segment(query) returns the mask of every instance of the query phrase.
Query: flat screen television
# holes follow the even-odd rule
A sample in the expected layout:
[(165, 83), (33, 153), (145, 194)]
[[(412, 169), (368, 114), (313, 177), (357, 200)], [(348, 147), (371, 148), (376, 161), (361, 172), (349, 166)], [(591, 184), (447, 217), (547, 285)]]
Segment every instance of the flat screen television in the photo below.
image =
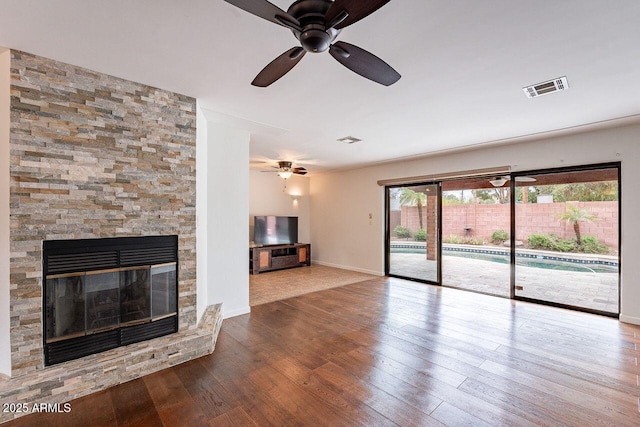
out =
[(276, 216), (254, 216), (254, 242), (258, 245), (270, 245), (293, 244), (298, 242), (298, 217)]

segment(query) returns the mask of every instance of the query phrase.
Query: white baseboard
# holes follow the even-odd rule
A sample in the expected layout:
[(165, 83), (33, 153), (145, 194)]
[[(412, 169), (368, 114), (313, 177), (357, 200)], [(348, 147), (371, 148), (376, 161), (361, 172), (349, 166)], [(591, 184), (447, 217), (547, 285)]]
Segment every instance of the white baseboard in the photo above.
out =
[(251, 312), (250, 306), (248, 306), (228, 311), (224, 309), (224, 304), (223, 307), (223, 319), (234, 317), (241, 315), (247, 314)]
[(640, 317), (636, 317), (624, 315), (625, 314), (620, 314), (619, 319), (622, 322), (636, 325), (640, 325)]
[(379, 276), (384, 276), (384, 273), (377, 271), (370, 270), (354, 267), (341, 265), (337, 264), (329, 263), (317, 260), (312, 260), (312, 265), (315, 264), (341, 269), (353, 271), (368, 274)]

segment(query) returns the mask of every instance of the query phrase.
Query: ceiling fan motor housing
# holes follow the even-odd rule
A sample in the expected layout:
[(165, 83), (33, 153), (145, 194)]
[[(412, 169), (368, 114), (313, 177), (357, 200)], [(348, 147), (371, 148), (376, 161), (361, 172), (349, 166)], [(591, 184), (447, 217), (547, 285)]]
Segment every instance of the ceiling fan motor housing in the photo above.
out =
[(327, 51), (339, 33), (340, 31), (333, 28), (326, 29), (325, 16), (333, 2), (330, 0), (298, 0), (289, 7), (287, 13), (296, 18), (300, 22), (303, 32), (292, 31), (301, 43), (302, 47), (308, 52), (319, 53)]
[(318, 53), (323, 52), (329, 49), (332, 40), (330, 36), (324, 31), (320, 29), (310, 29), (312, 30), (307, 30), (302, 33), (301, 34), (299, 39), (303, 48), (309, 52)]

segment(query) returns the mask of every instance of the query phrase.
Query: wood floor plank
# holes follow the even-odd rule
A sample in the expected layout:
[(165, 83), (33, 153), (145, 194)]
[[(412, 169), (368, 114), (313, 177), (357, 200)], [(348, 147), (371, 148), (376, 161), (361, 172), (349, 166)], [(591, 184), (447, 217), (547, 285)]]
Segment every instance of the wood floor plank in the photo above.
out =
[(484, 427), (492, 427), (492, 424), (487, 423), (480, 419), (446, 402), (442, 402), (442, 404), (433, 412), (432, 416), (446, 425), (454, 426)]
[[(400, 381), (435, 398), (452, 404), (465, 412), (476, 414), (480, 418), (494, 425), (513, 425), (524, 426), (533, 424), (515, 414), (506, 412), (501, 408), (495, 406), (482, 399), (477, 399), (465, 394), (457, 388), (436, 379), (423, 374), (419, 371), (373, 352), (363, 351), (353, 351), (348, 356), (354, 359), (355, 364), (350, 365), (350, 369), (354, 370), (358, 366), (374, 366), (385, 375), (376, 372), (375, 377), (380, 377), (389, 382)], [(399, 387), (400, 392), (404, 389)], [(390, 380), (391, 376), (395, 380)]]
[(165, 370), (149, 375), (143, 378), (144, 383), (154, 403), (156, 409), (160, 411), (175, 405), (184, 400), (188, 400), (191, 397), (178, 376), (175, 370)]
[(70, 424), (77, 425), (108, 426), (113, 426), (116, 422), (115, 408), (108, 389), (74, 400), (71, 405), (72, 423)]
[(531, 386), (542, 392), (553, 395), (568, 402), (575, 402), (575, 404), (582, 407), (582, 412), (591, 416), (591, 423), (596, 423), (605, 420), (606, 422), (615, 424), (616, 420), (624, 424), (631, 423), (630, 425), (640, 425), (640, 415), (637, 411), (628, 411), (632, 407), (629, 403), (638, 402), (637, 395), (630, 399), (632, 402), (617, 404), (611, 402), (589, 394), (577, 388), (571, 387), (564, 384), (559, 384), (553, 380), (548, 379), (544, 379), (539, 376), (527, 373), (515, 367), (511, 367), (499, 364), (491, 361), (487, 361), (480, 368), (517, 382)]
[(362, 401), (359, 394), (352, 387), (346, 388), (337, 387), (335, 383), (328, 382), (317, 372), (327, 366), (327, 364), (312, 371), (299, 364), (293, 359), (283, 359), (273, 367), (300, 387), (306, 390), (317, 399), (323, 402), (341, 415), (347, 423), (353, 425), (391, 425), (394, 420)]
[(555, 357), (545, 357), (536, 352), (524, 351), (514, 348), (500, 347), (493, 356), (491, 360), (508, 364), (517, 363), (525, 370), (536, 373), (536, 375), (558, 381), (566, 377), (576, 383), (576, 387), (583, 389), (591, 389), (593, 384), (593, 394), (600, 395), (606, 389), (612, 392), (620, 391), (613, 394), (629, 394), (637, 391), (637, 375), (612, 369), (605, 368), (601, 366), (589, 366), (586, 362), (564, 358), (559, 360)]
[(142, 379), (137, 379), (112, 388), (109, 391), (118, 425), (136, 425), (141, 422), (143, 423), (156, 423), (161, 426), (161, 420), (156, 410), (155, 405)]
[[(181, 386), (175, 385), (180, 392), (187, 391), (188, 395), (176, 400), (179, 402), (189, 401), (192, 407), (197, 407), (198, 411), (204, 413), (207, 417), (212, 418), (224, 413), (239, 405), (240, 401), (234, 396), (228, 393), (206, 370), (202, 368), (201, 364), (196, 360), (184, 364), (174, 371), (179, 379)], [(172, 396), (175, 397), (180, 396), (178, 393)]]
[(370, 407), (387, 418), (401, 426), (409, 425), (430, 426), (441, 426), (442, 424), (430, 416), (421, 408), (417, 408), (389, 393), (357, 377), (352, 376), (348, 371), (330, 362), (315, 370), (314, 373), (325, 382), (333, 384), (340, 393), (351, 397)]
[[(260, 400), (263, 402), (262, 411), (265, 405), (270, 409), (277, 409), (277, 415), (284, 418), (273, 424), (278, 425), (282, 422), (286, 424), (292, 423), (298, 425), (322, 425), (323, 421), (337, 425), (344, 426), (348, 424), (329, 408), (323, 405), (283, 375), (275, 371), (270, 365), (250, 373), (244, 380), (242, 386), (253, 396), (261, 396)], [(324, 408), (323, 412), (320, 408)]]
[(247, 413), (242, 407), (237, 407), (209, 421), (208, 425), (212, 427), (259, 427), (259, 425), (255, 423)]
[(390, 278), (375, 279), (253, 307), (250, 314), (224, 319), (214, 354), (72, 401), (71, 414), (34, 414), (8, 422), (6, 426), (156, 426), (208, 425), (213, 426), (456, 426), (465, 425), (546, 426), (640, 425), (639, 396), (640, 327), (621, 323), (614, 319)]
[[(533, 389), (512, 381), (499, 381), (483, 382), (473, 379), (469, 379), (460, 386), (460, 390), (527, 419), (537, 425), (548, 425), (551, 417), (554, 421), (554, 427), (567, 426), (581, 426), (590, 425), (594, 420), (584, 413), (581, 408), (555, 396)], [(543, 403), (545, 405), (536, 405), (530, 401)]]
[(188, 400), (183, 400), (172, 406), (158, 411), (158, 415), (162, 421), (162, 425), (175, 426), (175, 425), (198, 426), (202, 426), (208, 424), (210, 416), (201, 410)]

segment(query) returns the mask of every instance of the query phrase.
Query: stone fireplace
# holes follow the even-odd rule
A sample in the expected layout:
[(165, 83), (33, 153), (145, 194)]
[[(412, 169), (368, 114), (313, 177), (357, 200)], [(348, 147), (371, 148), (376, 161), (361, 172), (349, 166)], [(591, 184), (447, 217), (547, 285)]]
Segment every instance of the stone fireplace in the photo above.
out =
[[(22, 402), (61, 403), (212, 352), (221, 322), (220, 306), (210, 306), (197, 324), (196, 313), (196, 244), (195, 189), (196, 99), (18, 51), (11, 51), (10, 60), (10, 215), (9, 245), (10, 261), (10, 320), (11, 378), (0, 378), (0, 403)], [(173, 246), (168, 257), (160, 253), (155, 259), (133, 259), (127, 251), (126, 245), (159, 237), (170, 237)], [(102, 251), (91, 247), (95, 242), (112, 243), (119, 239), (126, 248), (109, 248), (113, 255), (98, 254), (98, 266), (81, 265), (84, 261)], [(68, 241), (80, 241), (86, 247), (75, 255), (66, 253)], [(83, 338), (80, 348), (93, 347), (70, 358), (67, 350)], [(2, 413), (0, 422), (16, 415)], [(59, 304), (54, 311), (50, 303), (56, 299)]]

